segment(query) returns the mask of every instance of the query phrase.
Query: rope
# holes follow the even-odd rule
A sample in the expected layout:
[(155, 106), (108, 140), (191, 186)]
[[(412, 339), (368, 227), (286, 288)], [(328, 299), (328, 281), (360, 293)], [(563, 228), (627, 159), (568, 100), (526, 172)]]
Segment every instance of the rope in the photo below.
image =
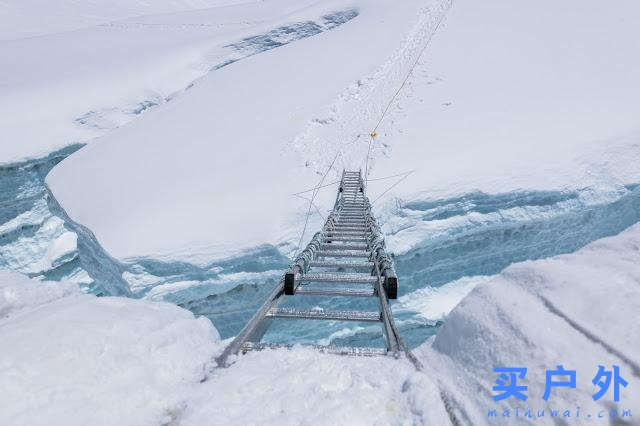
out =
[(332, 168), (340, 153), (340, 151), (338, 151), (335, 156), (329, 167), (323, 176), (319, 183), (314, 189), (312, 196), (310, 200), (309, 207), (306, 216), (305, 223), (298, 245), (298, 250), (300, 250), (303, 239), (307, 228), (312, 206), (316, 196), (325, 179), (329, 172)]
[[(324, 216), (320, 211), (318, 205), (312, 202), (312, 204), (316, 211), (322, 219), (324, 221), (326, 220)], [(293, 194), (297, 197), (304, 200), (309, 201), (311, 202), (311, 199), (297, 194)]]
[(373, 136), (371, 134), (368, 146), (366, 159), (365, 164), (365, 179), (364, 177), (365, 186), (366, 188), (366, 183), (368, 182), (368, 178), (369, 172), (368, 166), (371, 148), (373, 140)]
[(411, 171), (404, 172), (397, 174), (379, 178), (368, 179), (368, 181), (376, 181), (388, 179), (395, 177), (403, 176), (406, 174), (414, 172), (414, 170), (409, 170)]
[(408, 172), (400, 179), (394, 184), (377, 197), (371, 204), (372, 205), (385, 194), (395, 187), (396, 186), (405, 179), (411, 174), (413, 173), (413, 169), (412, 171)]
[(368, 181), (369, 168), (368, 165), (373, 140), (377, 135), (377, 131), (391, 106), (412, 75), (414, 70), (426, 49), (429, 45), (434, 35), (438, 30), (445, 17), (446, 13), (442, 13), (436, 24), (434, 29), (431, 33), (415, 60), (401, 84), (385, 107), (380, 118), (373, 129), (369, 134), (370, 138), (365, 165), (365, 182)]
[[(313, 188), (299, 192), (290, 195), (294, 196), (298, 196), (305, 193), (313, 191), (317, 188), (320, 189), (330, 186), (331, 186), (342, 181), (338, 180), (327, 184), (325, 184), (319, 187)], [(308, 200), (308, 198), (303, 198), (306, 200)]]

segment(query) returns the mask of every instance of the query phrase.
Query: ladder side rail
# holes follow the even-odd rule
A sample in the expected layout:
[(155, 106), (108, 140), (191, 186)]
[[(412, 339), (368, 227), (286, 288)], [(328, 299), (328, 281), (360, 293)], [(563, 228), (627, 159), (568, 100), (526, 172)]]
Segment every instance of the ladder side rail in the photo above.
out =
[(376, 222), (375, 218), (371, 215), (368, 219), (368, 224), (372, 231), (372, 237), (369, 243), (372, 250), (372, 255), (380, 268), (380, 271), (384, 281), (384, 285), (390, 299), (397, 299), (397, 294), (398, 282), (392, 258), (388, 254), (385, 249), (385, 243), (381, 231)]
[[(374, 264), (373, 274), (377, 277), (376, 292), (378, 296), (384, 335), (387, 343), (387, 350), (397, 357), (400, 350), (400, 344), (398, 340), (398, 335), (388, 303), (388, 300), (384, 285), (382, 284), (383, 278), (377, 256), (375, 254), (375, 247), (371, 247), (371, 260)], [(373, 222), (370, 220), (372, 216), (370, 204), (365, 194), (364, 197), (366, 221), (370, 238), (370, 243), (381, 241), (380, 235), (376, 232), (378, 229), (373, 227)], [(361, 172), (359, 174), (360, 188), (364, 188)]]
[(284, 277), (276, 286), (266, 301), (229, 345), (225, 349), (221, 355), (216, 360), (219, 366), (226, 366), (229, 356), (235, 355), (241, 350), (242, 346), (245, 342), (259, 342), (265, 333), (272, 319), (266, 318), (267, 312), (278, 305), (282, 300), (282, 296), (284, 292)]
[(391, 350), (396, 357), (400, 351), (406, 354), (407, 358), (411, 361), (418, 370), (422, 370), (423, 366), (419, 360), (414, 356), (410, 349), (406, 346), (397, 329), (388, 301), (389, 298), (386, 292), (386, 286), (382, 284), (383, 280), (382, 272), (379, 258), (372, 252), (373, 261), (375, 266), (375, 271), (379, 279), (378, 286), (378, 293), (382, 316), (385, 326), (385, 336), (392, 336), (388, 341), (390, 352)]
[[(373, 257), (380, 269), (380, 272), (384, 280), (384, 285), (387, 296), (391, 299), (397, 299), (397, 293), (398, 281), (392, 259), (385, 250), (385, 245), (382, 231), (378, 225), (372, 211), (372, 207), (369, 200), (365, 195), (364, 199), (366, 207), (367, 226), (370, 228), (371, 238), (369, 242)], [(359, 177), (361, 187), (364, 187), (365, 183), (360, 173)]]
[(321, 249), (326, 233), (321, 231), (316, 233), (304, 250), (298, 255), (291, 266), (285, 273), (283, 278), (284, 284), (284, 295), (293, 295), (295, 292), (296, 282), (295, 277), (305, 273), (309, 270), (311, 263), (315, 258), (315, 253)]
[(383, 323), (383, 329), (387, 345), (387, 349), (395, 356), (397, 356), (400, 349), (400, 345), (398, 339), (398, 335), (389, 307), (386, 293), (381, 279), (380, 270), (377, 263), (374, 261), (376, 276), (377, 274), (378, 279), (376, 287), (378, 298), (380, 306), (381, 316)]
[[(368, 217), (368, 225), (371, 233), (372, 257), (375, 267), (375, 271), (379, 278), (384, 277), (384, 281), (385, 285), (378, 285), (378, 293), (381, 306), (383, 319), (389, 327), (387, 333), (393, 334), (397, 343), (398, 347), (407, 357), (417, 370), (422, 371), (424, 367), (422, 363), (418, 360), (409, 348), (405, 344), (398, 331), (388, 303), (389, 298), (386, 292), (388, 286), (393, 287), (394, 294), (392, 299), (397, 298), (397, 277), (392, 259), (385, 251), (383, 235), (372, 212), (372, 207), (367, 197), (365, 196), (366, 209)], [(363, 187), (362, 177), (360, 177)]]
[(315, 258), (316, 253), (320, 250), (327, 234), (334, 226), (337, 221), (337, 217), (339, 209), (343, 202), (339, 192), (335, 202), (334, 209), (328, 217), (321, 231), (316, 233), (312, 239), (305, 248), (294, 260), (284, 275), (284, 295), (294, 295), (296, 286), (296, 276), (304, 274), (309, 270), (311, 263)]

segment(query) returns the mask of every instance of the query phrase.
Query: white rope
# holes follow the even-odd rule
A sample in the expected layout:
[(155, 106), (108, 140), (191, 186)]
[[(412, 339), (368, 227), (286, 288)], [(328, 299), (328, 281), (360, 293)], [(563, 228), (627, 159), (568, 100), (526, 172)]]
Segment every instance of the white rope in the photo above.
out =
[[(316, 188), (321, 189), (341, 182), (342, 181), (338, 180), (327, 184), (325, 184), (319, 187), (317, 187), (302, 191), (292, 194), (290, 195), (295, 196), (296, 196), (309, 192), (316, 190)], [(308, 200), (308, 198), (304, 198), (307, 200)]]
[(400, 173), (393, 175), (387, 176), (385, 177), (368, 179), (369, 182), (374, 181), (376, 181), (388, 179), (396, 177), (403, 176), (406, 174), (414, 172), (416, 170), (411, 170), (409, 171)]
[[(320, 211), (319, 207), (314, 203), (312, 201), (312, 204), (316, 211), (319, 215), (324, 222), (326, 220), (324, 216)], [(311, 202), (311, 199), (303, 196), (302, 195), (294, 194), (295, 196), (304, 200), (309, 201)]]
[(376, 198), (371, 204), (373, 206), (377, 200), (379, 200), (381, 197), (392, 189), (405, 179), (411, 174), (413, 173), (413, 169), (412, 171), (408, 172), (400, 179)]
[(340, 151), (338, 151), (335, 156), (329, 167), (316, 187), (315, 187), (311, 197), (308, 210), (306, 216), (305, 220), (305, 224), (298, 244), (298, 252), (294, 258), (302, 251), (301, 245), (307, 228), (312, 206), (316, 196), (325, 179), (329, 172), (332, 168), (340, 153)]
[(434, 35), (438, 30), (446, 15), (446, 13), (442, 13), (434, 29), (429, 36), (427, 40), (417, 56), (409, 71), (403, 80), (402, 83), (388, 102), (373, 130), (369, 134), (370, 137), (365, 164), (365, 182), (368, 181), (369, 169), (369, 159), (373, 141), (378, 129), (390, 108), (393, 103), (412, 75), (414, 70), (426, 49), (429, 45)]

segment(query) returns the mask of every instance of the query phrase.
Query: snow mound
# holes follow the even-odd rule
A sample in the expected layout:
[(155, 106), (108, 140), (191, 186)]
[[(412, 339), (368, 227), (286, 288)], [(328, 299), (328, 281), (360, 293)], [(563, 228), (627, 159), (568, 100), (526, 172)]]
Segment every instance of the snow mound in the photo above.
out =
[[(633, 319), (640, 310), (640, 226), (636, 225), (619, 235), (594, 242), (576, 253), (513, 265), (494, 279), (479, 285), (452, 311), (433, 343), (421, 346), (417, 351), (432, 378), (437, 378), (444, 393), (458, 407), (455, 414), (462, 423), (483, 424), (487, 422), (487, 409), (498, 408), (498, 413), (507, 408), (528, 407), (532, 410), (554, 408), (575, 410), (578, 405), (585, 416), (589, 413), (595, 416), (600, 410), (636, 408), (631, 403), (640, 400), (640, 366), (637, 355), (640, 351), (640, 325)], [(492, 368), (501, 366), (528, 366), (526, 378), (529, 399), (525, 403), (513, 398), (494, 404), (492, 397), (496, 376)], [(620, 366), (621, 375), (629, 384), (621, 390), (620, 402), (613, 405), (611, 392), (596, 403), (591, 399), (597, 388), (591, 384), (600, 364), (610, 370), (612, 365)], [(577, 389), (553, 389), (548, 404), (541, 399), (545, 388), (545, 371), (558, 365), (577, 372)]]
[(105, 424), (140, 425), (170, 423), (182, 409), (187, 389), (205, 378), (208, 364), (220, 348), (218, 333), (206, 318), (196, 318), (189, 312), (167, 303), (154, 303), (123, 298), (101, 298), (81, 293), (75, 285), (67, 283), (40, 283), (14, 273), (0, 272), (0, 339), (3, 348), (0, 352), (0, 424), (25, 425), (64, 424), (68, 425)]
[(33, 308), (64, 297), (82, 294), (76, 284), (65, 282), (43, 282), (36, 285), (33, 281), (21, 274), (13, 272), (0, 270), (0, 321), (12, 316), (20, 312), (25, 309)]

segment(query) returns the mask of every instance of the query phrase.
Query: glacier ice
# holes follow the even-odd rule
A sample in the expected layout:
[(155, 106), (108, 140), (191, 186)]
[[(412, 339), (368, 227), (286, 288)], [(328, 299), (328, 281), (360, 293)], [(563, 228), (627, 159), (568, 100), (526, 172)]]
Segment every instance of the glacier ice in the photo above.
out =
[[(573, 251), (596, 239), (616, 234), (640, 220), (640, 185), (588, 187), (570, 191), (525, 191), (500, 194), (471, 193), (443, 200), (413, 200), (402, 203), (393, 211), (383, 213), (382, 221), (389, 248), (395, 252), (396, 268), (401, 281), (400, 302), (392, 305), (401, 332), (411, 346), (417, 346), (436, 333), (449, 310), (478, 283), (515, 262), (552, 256)], [(232, 255), (227, 258), (203, 263), (142, 257), (117, 260), (107, 254), (89, 230), (69, 218), (45, 185), (43, 179), (52, 167), (80, 146), (72, 146), (46, 157), (0, 168), (0, 179), (3, 187), (11, 189), (2, 193), (0, 204), (0, 268), (16, 270), (42, 280), (67, 280), (77, 283), (86, 291), (101, 295), (125, 295), (172, 302), (211, 319), (224, 339), (235, 335), (259, 307), (270, 290), (278, 281), (289, 260), (277, 246), (265, 245)], [(379, 346), (383, 344), (377, 327), (297, 321), (275, 321), (264, 340), (315, 343), (329, 341), (334, 344)], [(310, 309), (375, 309), (367, 300), (323, 299), (307, 297), (304, 304)]]
[(36, 279), (59, 281), (64, 280), (77, 283), (86, 291), (101, 295), (130, 295), (129, 286), (122, 276), (123, 269), (121, 264), (106, 253), (90, 231), (70, 218), (59, 205), (45, 184), (44, 179), (49, 171), (67, 156), (79, 149), (83, 145), (72, 145), (45, 157), (8, 165), (0, 166), (0, 187), (4, 188), (0, 195), (0, 268), (18, 271)]
[[(383, 227), (387, 235), (388, 246), (396, 252), (396, 268), (400, 281), (400, 302), (392, 304), (398, 326), (407, 343), (415, 347), (436, 333), (448, 313), (470, 290), (513, 263), (572, 252), (599, 238), (617, 234), (640, 220), (640, 185), (619, 185), (568, 191), (526, 191), (497, 194), (472, 193), (449, 199), (437, 200), (416, 200), (403, 203), (398, 209), (383, 216)], [(248, 281), (228, 291), (183, 303), (184, 307), (210, 318), (225, 338), (235, 335), (256, 310), (280, 277), (276, 274), (259, 285)], [(329, 335), (333, 344), (382, 346), (377, 326), (346, 325), (340, 323), (275, 320), (264, 340), (313, 343), (325, 342)], [(310, 309), (376, 309), (366, 300), (359, 299), (307, 297), (302, 307)]]

